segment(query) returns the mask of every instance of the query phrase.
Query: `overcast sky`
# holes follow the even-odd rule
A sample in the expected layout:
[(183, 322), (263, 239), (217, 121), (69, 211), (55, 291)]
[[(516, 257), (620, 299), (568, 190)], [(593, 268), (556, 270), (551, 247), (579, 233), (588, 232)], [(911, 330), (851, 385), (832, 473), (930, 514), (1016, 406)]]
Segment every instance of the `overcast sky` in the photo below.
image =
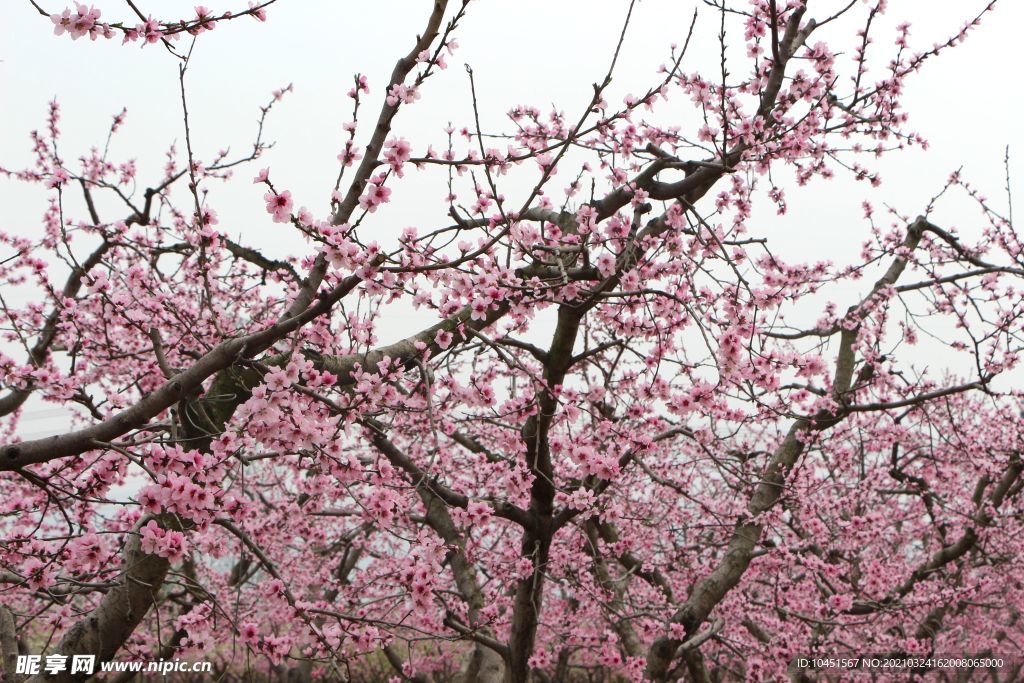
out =
[[(356, 71), (369, 75), (372, 97), (363, 110), (374, 113), (396, 58), (408, 50), (429, 11), (429, 0), (378, 0), (371, 2), (282, 0), (269, 8), (266, 24), (247, 17), (225, 23), (198, 40), (187, 79), (194, 148), (201, 159), (227, 147), (240, 151), (251, 143), (259, 107), (274, 89), (292, 82), (296, 91), (274, 109), (266, 134), (276, 147), (229, 185), (211, 184), (210, 204), (217, 210), (225, 233), (274, 252), (303, 250), (285, 226), (271, 222), (261, 200), (264, 189), (248, 182), (257, 169), (269, 165), (275, 183), (323, 218), (351, 105), (345, 94)], [(754, 215), (757, 231), (769, 235), (788, 260), (855, 260), (868, 231), (859, 205), (866, 198), (914, 216), (957, 167), (1000, 208), (1005, 207), (1003, 154), (1009, 144), (1014, 175), (1021, 177), (1020, 80), (1015, 46), (1024, 17), (1024, 2), (1004, 0), (964, 44), (937, 59), (911, 80), (905, 99), (913, 127), (931, 142), (930, 150), (901, 152), (878, 163), (885, 184), (878, 190), (844, 179), (786, 190), (791, 212), (781, 219), (768, 207)], [(113, 160), (138, 159), (140, 183), (159, 175), (169, 143), (183, 140), (176, 60), (160, 47), (121, 46), (119, 40), (92, 42), (52, 36), (52, 25), (25, 0), (4, 0), (0, 21), (1, 167), (16, 168), (31, 164), (29, 130), (44, 127), (47, 102), (56, 97), (63, 107), (63, 154), (67, 161), (104, 140), (112, 115), (127, 106), (128, 120), (112, 149)], [(516, 103), (563, 109), (576, 118), (606, 69), (629, 3), (609, 0), (475, 0), (457, 36), (460, 45), (447, 70), (427, 83), (420, 102), (399, 114), (394, 131), (413, 142), (415, 152), (444, 147), (444, 124), (469, 125), (472, 115), (464, 62), (475, 70), (484, 129), (505, 129), (503, 114)], [(695, 6), (699, 6), (696, 37), (682, 70), (715, 73), (718, 17), (712, 8), (694, 0), (640, 0), (607, 101), (620, 102), (624, 94), (642, 92), (655, 81), (673, 43), (682, 43)], [(891, 28), (902, 20), (911, 21), (911, 46), (924, 49), (952, 33), (985, 3), (978, 1), (892, 0), (872, 52), (889, 61)], [(410, 173), (395, 189), (393, 203), (373, 218), (383, 237), (411, 224), (426, 230), (443, 218), (443, 175)], [(0, 229), (34, 235), (45, 206), (43, 194), (0, 179)], [(191, 17), (193, 2), (136, 0), (141, 9), (166, 19)], [(410, 326), (430, 322), (428, 314), (393, 313), (385, 320), (384, 341), (409, 333)], [(978, 214), (967, 206), (952, 204), (934, 220), (969, 231)], [(131, 18), (126, 2), (107, 0), (95, 3), (107, 21)], [(852, 47), (851, 23), (844, 23), (823, 35)], [(810, 15), (821, 16), (847, 2), (812, 1)], [(245, 9), (245, 2), (205, 1), (213, 11)], [(49, 11), (63, 10), (64, 2), (38, 0)], [(52, 422), (52, 414), (33, 409), (32, 419)], [(677, 98), (681, 121), (687, 120), (686, 102)], [(505, 192), (518, 206), (512, 185)], [(111, 212), (104, 221), (125, 217)], [(559, 189), (570, 179), (557, 177)]]

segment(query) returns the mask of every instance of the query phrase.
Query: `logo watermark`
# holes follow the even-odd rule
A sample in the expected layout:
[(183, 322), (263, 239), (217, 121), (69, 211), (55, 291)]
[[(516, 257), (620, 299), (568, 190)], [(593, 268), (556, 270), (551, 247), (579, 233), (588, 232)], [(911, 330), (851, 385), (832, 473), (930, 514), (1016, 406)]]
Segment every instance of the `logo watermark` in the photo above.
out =
[(859, 655), (844, 655), (796, 657), (791, 664), (801, 670), (823, 673), (846, 673), (850, 672), (883, 673), (889, 674), (941, 670), (960, 672), (978, 670), (999, 671), (1008, 666), (1022, 663), (1019, 657), (983, 656), (937, 656)]
[(74, 655), (70, 656), (55, 654), (43, 656), (37, 655), (21, 655), (17, 656), (15, 673), (23, 675), (55, 675), (63, 673), (92, 675), (97, 672), (117, 672), (154, 673), (164, 676), (174, 673), (212, 673), (212, 663), (207, 661), (192, 662), (179, 660), (131, 661), (118, 661), (100, 662), (98, 668), (95, 655)]

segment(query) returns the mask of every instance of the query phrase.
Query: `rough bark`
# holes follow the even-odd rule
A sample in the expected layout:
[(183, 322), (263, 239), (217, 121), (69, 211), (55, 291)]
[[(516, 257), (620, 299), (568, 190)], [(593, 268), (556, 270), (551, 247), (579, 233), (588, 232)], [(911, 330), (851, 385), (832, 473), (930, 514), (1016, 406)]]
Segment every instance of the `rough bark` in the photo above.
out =
[(558, 321), (548, 352), (544, 375), (545, 389), (539, 392), (537, 400), (537, 411), (525, 421), (521, 433), (526, 449), (526, 463), (534, 477), (532, 485), (529, 512), (533, 522), (524, 529), (521, 547), (522, 556), (531, 560), (532, 568), (531, 574), (516, 583), (509, 640), (510, 663), (506, 680), (512, 683), (526, 683), (529, 675), (528, 661), (533, 651), (540, 612), (543, 600), (544, 574), (555, 529), (553, 522), (555, 488), (548, 433), (558, 405), (554, 390), (563, 381), (572, 361), (572, 353), (585, 309), (564, 305), (559, 308)]
[(13, 683), (20, 678), (15, 675), (16, 668), (16, 662), (19, 651), (15, 627), (14, 617), (8, 608), (0, 605), (0, 665), (2, 669), (4, 683)]
[[(141, 552), (139, 535), (133, 534), (128, 537), (123, 551), (124, 569), (122, 580), (118, 585), (110, 589), (95, 609), (69, 629), (54, 652), (71, 658), (75, 655), (95, 655), (97, 662), (110, 660), (125, 642), (153, 604), (169, 568), (169, 561), (165, 558)], [(84, 680), (89, 677), (81, 674), (71, 675), (67, 670), (54, 676), (35, 675), (28, 679), (28, 683), (67, 683)]]

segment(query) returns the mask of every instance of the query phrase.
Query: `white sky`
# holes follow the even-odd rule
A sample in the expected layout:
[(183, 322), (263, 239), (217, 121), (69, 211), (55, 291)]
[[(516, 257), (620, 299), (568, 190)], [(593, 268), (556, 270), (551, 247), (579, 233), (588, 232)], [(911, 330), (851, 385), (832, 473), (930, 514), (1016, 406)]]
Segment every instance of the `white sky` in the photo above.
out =
[[(194, 147), (200, 159), (228, 146), (240, 152), (251, 143), (258, 111), (273, 89), (294, 82), (295, 92), (274, 108), (265, 136), (277, 146), (229, 184), (211, 183), (210, 205), (218, 211), (223, 231), (274, 255), (304, 250), (285, 225), (272, 223), (262, 207), (263, 187), (249, 183), (256, 170), (269, 165), (273, 181), (322, 218), (336, 173), (351, 101), (344, 96), (356, 71), (368, 74), (373, 95), (365, 104), (361, 132), (369, 129), (395, 59), (409, 49), (430, 8), (428, 0), (400, 0), (368, 2), (282, 0), (270, 7), (265, 25), (247, 17), (224, 23), (198, 41), (187, 78)], [(1014, 50), (1024, 18), (1024, 2), (1004, 0), (964, 44), (925, 66), (910, 82), (904, 102), (914, 128), (931, 142), (930, 150), (901, 152), (878, 163), (885, 184), (878, 190), (842, 179), (805, 188), (786, 187), (790, 213), (780, 219), (767, 204), (751, 223), (788, 260), (855, 260), (868, 231), (859, 205), (865, 198), (915, 216), (956, 167), (1000, 208), (1005, 207), (1003, 153), (1010, 145), (1013, 175), (1022, 177), (1021, 88)], [(63, 107), (63, 157), (70, 161), (93, 145), (102, 145), (113, 114), (128, 107), (127, 123), (111, 149), (113, 160), (138, 159), (140, 183), (158, 177), (168, 145), (176, 139), (184, 151), (176, 61), (162, 47), (52, 36), (52, 25), (24, 0), (4, 0), (0, 26), (0, 167), (17, 168), (31, 164), (29, 130), (45, 126), (46, 103), (56, 95)], [(422, 101), (400, 113), (394, 131), (413, 142), (414, 153), (445, 146), (444, 124), (467, 125), (472, 121), (465, 62), (474, 67), (484, 129), (507, 129), (503, 113), (516, 104), (561, 108), (575, 118), (606, 70), (628, 2), (607, 0), (475, 0), (457, 36), (460, 46), (446, 71), (426, 83)], [(669, 44), (682, 43), (695, 5), (700, 7), (695, 40), (682, 69), (717, 74), (717, 13), (697, 0), (640, 0), (607, 101), (617, 103), (625, 93), (641, 93), (658, 78), (657, 67), (668, 60)], [(980, 0), (892, 0), (872, 52), (887, 61), (893, 50), (885, 37), (900, 20), (911, 21), (911, 46), (924, 49), (952, 33), (985, 3)], [(408, 224), (427, 230), (445, 219), (443, 173), (410, 173), (395, 189), (392, 204), (375, 214), (366, 228), (380, 231), (382, 242)], [(36, 235), (45, 195), (0, 179), (0, 229)], [(427, 314), (386, 315), (380, 336), (385, 343), (432, 319)], [(192, 17), (193, 2), (137, 0), (138, 7), (166, 19)], [(968, 232), (978, 214), (965, 204), (934, 215), (936, 223)], [(126, 2), (95, 1), (107, 21), (131, 18)], [(55, 418), (35, 405), (25, 436)], [(846, 2), (814, 0), (809, 14), (820, 17)], [(848, 21), (823, 35), (854, 45)], [(245, 9), (245, 2), (205, 1), (213, 11)], [(554, 191), (570, 182), (568, 169), (554, 179)], [(64, 2), (39, 0), (49, 12), (64, 9)], [(514, 206), (521, 200), (512, 185), (504, 189)], [(852, 300), (869, 284), (864, 281), (848, 293)], [(125, 215), (107, 211), (103, 220), (113, 221)], [(681, 118), (688, 104), (677, 98)], [(4, 293), (16, 301), (28, 293)]]

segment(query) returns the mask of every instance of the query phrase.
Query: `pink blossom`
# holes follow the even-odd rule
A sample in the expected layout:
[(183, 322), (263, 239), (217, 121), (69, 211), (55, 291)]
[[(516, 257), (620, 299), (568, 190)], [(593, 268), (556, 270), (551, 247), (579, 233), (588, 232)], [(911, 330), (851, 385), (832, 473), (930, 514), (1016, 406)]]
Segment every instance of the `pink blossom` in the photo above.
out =
[(342, 162), (344, 166), (349, 167), (356, 161), (362, 158), (362, 155), (359, 147), (348, 141), (343, 152), (338, 155), (338, 160)]
[(194, 8), (196, 15), (196, 23), (188, 32), (192, 35), (198, 35), (206, 31), (213, 30), (216, 26), (216, 22), (212, 18), (212, 12), (205, 6), (199, 5)]
[(837, 612), (842, 612), (848, 610), (852, 607), (853, 601), (849, 595), (841, 594), (835, 594), (830, 597), (828, 601), (830, 607)]
[(391, 138), (387, 143), (383, 152), (384, 159), (390, 164), (392, 169), (399, 177), (403, 177), (401, 169), (402, 165), (410, 159), (411, 153), (411, 145), (403, 138)]
[(239, 628), (239, 634), (243, 641), (250, 644), (256, 644), (258, 640), (259, 628), (254, 622), (244, 622)]
[(218, 224), (219, 222), (216, 211), (211, 208), (204, 208), (202, 212), (198, 217), (200, 223), (204, 226), (213, 226)]
[(371, 182), (367, 186), (366, 192), (360, 198), (359, 205), (370, 213), (374, 213), (378, 206), (388, 202), (391, 194), (391, 189), (386, 187), (382, 184), (376, 184)]
[(54, 188), (62, 186), (70, 180), (70, 175), (62, 168), (57, 168), (53, 173), (49, 182), (49, 187)]
[(151, 519), (140, 529), (141, 543), (141, 550), (145, 553), (159, 555), (162, 548), (162, 540), (166, 532), (160, 527), (156, 521)]
[(163, 38), (163, 32), (158, 21), (154, 20), (150, 15), (145, 22), (136, 26), (134, 30), (137, 35), (143, 39), (146, 44), (152, 44), (157, 42)]
[(157, 553), (166, 558), (173, 563), (180, 562), (184, 557), (187, 548), (187, 544), (183, 533), (179, 531), (167, 531), (160, 543)]
[(74, 13), (69, 9), (65, 9), (62, 13), (50, 15), (50, 19), (54, 24), (54, 35), (62, 35), (66, 30), (74, 41), (88, 33), (93, 41), (98, 35), (105, 34), (108, 28), (98, 23), (101, 12), (93, 7), (82, 4), (76, 4), (76, 9)]
[(267, 192), (264, 196), (266, 203), (266, 211), (273, 216), (274, 222), (282, 223), (290, 221), (291, 216), (291, 211), (293, 204), (290, 191), (285, 191), (278, 193), (273, 191)]
[(266, 22), (267, 16), (265, 9), (257, 5), (257, 3), (251, 0), (249, 0), (248, 6), (253, 17), (262, 22)]
[(452, 332), (445, 330), (439, 330), (435, 336), (435, 343), (442, 349), (447, 349), (451, 344), (454, 338)]
[(105, 554), (105, 549), (101, 537), (94, 533), (87, 533), (78, 538), (72, 540), (68, 545), (68, 567), (74, 570), (90, 570), (98, 567)]
[(403, 84), (395, 84), (390, 89), (386, 101), (388, 105), (394, 107), (400, 103), (411, 104), (420, 98), (417, 86), (407, 86)]
[(485, 298), (481, 299), (476, 299), (470, 303), (471, 312), (471, 319), (476, 320), (484, 320), (486, 317), (490, 309), (490, 301)]

